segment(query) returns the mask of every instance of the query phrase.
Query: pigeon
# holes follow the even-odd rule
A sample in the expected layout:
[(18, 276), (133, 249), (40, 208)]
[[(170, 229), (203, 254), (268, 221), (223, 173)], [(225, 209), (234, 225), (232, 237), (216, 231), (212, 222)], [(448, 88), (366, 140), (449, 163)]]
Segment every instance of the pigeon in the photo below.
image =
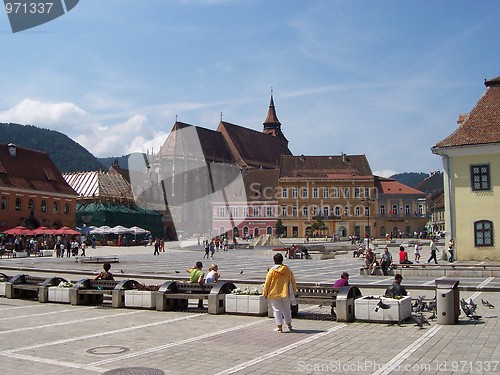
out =
[(242, 270), (241, 269), (240, 274), (243, 274), (245, 272)]
[(383, 303), (381, 299), (379, 299), (379, 303), (378, 301), (377, 305), (374, 310), (375, 312), (379, 312), (378, 311), (380, 308), (384, 310), (389, 309), (391, 306), (384, 303)]
[(430, 320), (433, 320), (437, 318), (437, 316), (434, 311), (431, 316), (430, 315), (428, 319)]
[(423, 327), (423, 322), (420, 318), (420, 317), (414, 315), (410, 315), (412, 316), (410, 317), (413, 322), (415, 322), (415, 325), (422, 329)]
[(123, 269), (120, 269), (120, 272), (123, 273), (124, 273)]
[(179, 274), (180, 272), (181, 271), (175, 270), (175, 273)]
[(487, 307), (491, 309), (491, 308), (495, 308), (496, 307), (489, 302), (489, 301), (481, 299), (482, 304)]
[(437, 308), (437, 303), (435, 298), (429, 302), (427, 306), (428, 311), (435, 311)]
[(477, 309), (477, 304), (474, 303), (472, 299), (469, 299), (469, 303), (468, 303), (475, 312), (476, 307)]
[(480, 316), (475, 314), (475, 310), (477, 306), (474, 303), (471, 305), (468, 303), (462, 298), (460, 301), (461, 308), (465, 315), (470, 319), (478, 320), (482, 317)]

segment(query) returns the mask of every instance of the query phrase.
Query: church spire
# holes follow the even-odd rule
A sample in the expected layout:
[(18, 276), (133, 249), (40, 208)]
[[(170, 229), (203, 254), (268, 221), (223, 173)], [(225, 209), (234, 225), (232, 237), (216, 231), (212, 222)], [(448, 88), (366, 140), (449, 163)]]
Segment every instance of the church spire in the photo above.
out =
[(269, 107), (267, 116), (263, 124), (264, 126), (264, 133), (273, 134), (271, 135), (278, 136), (281, 132), (281, 124), (278, 119), (275, 108), (273, 96), (273, 91), (271, 88), (271, 95)]
[(281, 128), (281, 124), (277, 116), (273, 96), (273, 91), (271, 88), (271, 94), (269, 107), (267, 116), (263, 124), (264, 128), (262, 132), (281, 139), (288, 144), (288, 142), (282, 133)]

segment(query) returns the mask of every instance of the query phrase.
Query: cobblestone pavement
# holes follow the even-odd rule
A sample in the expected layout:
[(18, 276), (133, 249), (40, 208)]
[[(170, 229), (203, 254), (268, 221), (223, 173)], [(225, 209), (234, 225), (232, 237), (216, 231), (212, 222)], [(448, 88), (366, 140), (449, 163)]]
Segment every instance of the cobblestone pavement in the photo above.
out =
[[(326, 319), (328, 311), (317, 306), (301, 306), (301, 318), (294, 320), (295, 332), (274, 333), (274, 321), (266, 317), (227, 315), (208, 315), (193, 308), (183, 312), (167, 312), (90, 306), (77, 306), (0, 298), (0, 370), (2, 374), (28, 373), (37, 374), (199, 374), (329, 374), (500, 374), (500, 330), (497, 311), (500, 307), (500, 292), (461, 292), (461, 297), (479, 302), (477, 313), (483, 317), (478, 321), (472, 321), (462, 316), (458, 325), (439, 325), (432, 321), (430, 326), (418, 327), (413, 324), (340, 323)], [(205, 262), (205, 269), (212, 260), (201, 259), (203, 252), (195, 249), (169, 250), (159, 256), (152, 256), (152, 248), (99, 248), (87, 255), (120, 255), (120, 262), (112, 265), (116, 276), (139, 275), (142, 279), (158, 283), (159, 279), (177, 276), (175, 270), (183, 271), (199, 259)], [(384, 289), (392, 278), (357, 276), (361, 260), (345, 256), (332, 260), (288, 260), (299, 281), (332, 282), (344, 269), (352, 274), (351, 282), (374, 283)], [(218, 263), (223, 278), (262, 281), (267, 269), (271, 264), (272, 253), (263, 249), (217, 252), (214, 261)], [(76, 263), (72, 258), (26, 258), (22, 259), (0, 259), (0, 271), (9, 274), (42, 272), (57, 275), (65, 273), (76, 281), (84, 273), (95, 274), (102, 265)], [(498, 279), (462, 278), (459, 285), (498, 285)], [(413, 285), (432, 285), (432, 278), (405, 279), (405, 283)], [(490, 310), (480, 304), (482, 297), (498, 307)]]

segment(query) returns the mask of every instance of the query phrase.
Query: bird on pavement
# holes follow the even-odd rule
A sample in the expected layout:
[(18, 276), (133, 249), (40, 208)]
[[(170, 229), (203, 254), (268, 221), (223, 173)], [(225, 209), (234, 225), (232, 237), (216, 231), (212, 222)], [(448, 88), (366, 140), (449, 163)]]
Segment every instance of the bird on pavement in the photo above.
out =
[(414, 323), (415, 321), (415, 325), (422, 329), (423, 327), (423, 322), (420, 318), (420, 317), (413, 315), (412, 314), (410, 318)]
[(491, 308), (495, 308), (496, 307), (489, 302), (489, 301), (481, 299), (482, 304), (487, 307), (491, 309)]
[(374, 310), (375, 312), (379, 312), (378, 311), (380, 308), (384, 310), (388, 309), (392, 306), (385, 304), (380, 298), (379, 301), (377, 304), (377, 305)]
[(181, 272), (177, 270), (175, 270), (175, 274), (176, 272), (177, 274)]
[(120, 272), (123, 273), (124, 273), (123, 269), (120, 269)]
[(241, 269), (240, 274), (243, 274), (245, 272), (242, 270)]

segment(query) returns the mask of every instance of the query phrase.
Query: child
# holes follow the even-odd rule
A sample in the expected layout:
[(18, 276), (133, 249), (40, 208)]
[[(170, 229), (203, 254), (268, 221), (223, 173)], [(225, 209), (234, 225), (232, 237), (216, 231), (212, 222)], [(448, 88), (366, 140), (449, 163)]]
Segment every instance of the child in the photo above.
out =
[(215, 264), (211, 264), (209, 268), (209, 271), (205, 278), (205, 283), (209, 284), (213, 284), (217, 283), (218, 279), (219, 279), (220, 275), (218, 272), (218, 266)]

